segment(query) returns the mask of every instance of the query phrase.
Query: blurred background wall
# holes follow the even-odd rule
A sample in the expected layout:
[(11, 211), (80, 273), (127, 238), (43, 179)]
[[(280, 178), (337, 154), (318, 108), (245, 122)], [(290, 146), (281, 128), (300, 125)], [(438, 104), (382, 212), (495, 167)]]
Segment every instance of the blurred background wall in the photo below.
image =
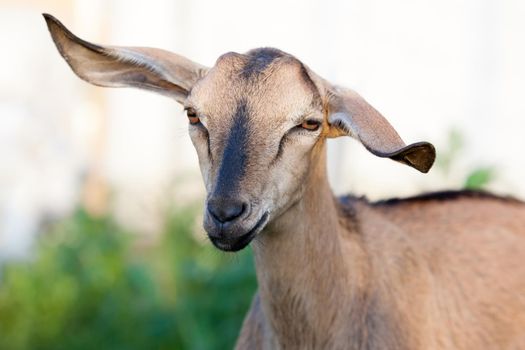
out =
[(332, 81), (355, 89), (388, 118), (407, 142), (426, 140), (435, 144), (442, 158), (428, 176), (387, 160), (374, 158), (355, 141), (345, 139), (329, 141), (330, 176), (336, 193), (352, 192), (374, 198), (409, 195), (420, 191), (463, 186), (465, 177), (476, 168), (491, 169), (490, 190), (525, 198), (524, 120), (525, 114), (525, 2), (517, 0), (492, 1), (488, 0), (406, 0), (243, 1), (167, 0), (132, 1), (116, 0), (0, 0), (0, 205), (0, 260), (27, 256), (37, 234), (48, 221), (67, 216), (80, 203), (94, 215), (110, 212), (124, 225), (149, 237), (158, 233), (166, 206), (184, 203), (204, 195), (195, 153), (186, 132), (187, 122), (179, 105), (166, 98), (130, 89), (103, 89), (90, 86), (77, 78), (59, 56), (48, 34), (41, 12), (52, 13), (79, 36), (94, 42), (124, 45), (163, 47), (211, 67), (219, 55), (228, 51), (243, 52), (258, 46), (273, 46), (294, 54), (319, 74)]

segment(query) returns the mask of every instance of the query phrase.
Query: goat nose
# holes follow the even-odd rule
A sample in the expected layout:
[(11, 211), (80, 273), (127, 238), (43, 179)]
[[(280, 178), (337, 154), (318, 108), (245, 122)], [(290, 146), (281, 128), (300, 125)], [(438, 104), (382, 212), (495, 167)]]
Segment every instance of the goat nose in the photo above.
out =
[(233, 220), (239, 217), (246, 211), (247, 207), (247, 203), (239, 200), (231, 199), (210, 199), (208, 202), (207, 209), (210, 214), (214, 217), (214, 219), (221, 223), (225, 223)]

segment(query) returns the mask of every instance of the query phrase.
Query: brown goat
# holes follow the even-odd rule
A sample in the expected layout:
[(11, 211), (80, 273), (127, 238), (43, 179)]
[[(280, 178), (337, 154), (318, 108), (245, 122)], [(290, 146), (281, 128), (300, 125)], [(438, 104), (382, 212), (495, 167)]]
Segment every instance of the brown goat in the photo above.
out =
[(325, 148), (326, 138), (347, 135), (356, 138), (374, 155), (390, 158), (427, 173), (435, 156), (433, 145), (423, 142), (406, 146), (388, 122), (356, 93), (333, 86), (292, 56), (275, 49), (256, 49), (245, 54), (229, 53), (220, 57), (214, 67), (206, 68), (175, 54), (157, 49), (101, 46), (79, 39), (51, 15), (44, 15), (58, 50), (79, 77), (96, 85), (113, 87), (130, 86), (151, 90), (174, 98), (187, 109), (190, 135), (197, 151), (207, 193), (204, 226), (214, 246), (226, 251), (240, 250), (252, 241), (259, 287), (237, 343), (238, 349), (525, 349), (525, 204), (519, 201), (476, 192), (435, 193), (412, 198), (371, 203), (357, 197), (335, 198), (327, 181)]

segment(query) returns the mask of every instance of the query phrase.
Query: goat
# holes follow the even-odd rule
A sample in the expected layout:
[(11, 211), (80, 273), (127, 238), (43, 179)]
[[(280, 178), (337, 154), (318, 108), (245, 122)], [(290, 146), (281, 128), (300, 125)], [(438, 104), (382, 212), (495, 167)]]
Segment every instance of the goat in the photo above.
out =
[(335, 198), (327, 181), (325, 147), (326, 139), (345, 135), (358, 139), (373, 155), (392, 159), (426, 173), (435, 159), (434, 146), (425, 142), (406, 145), (386, 119), (355, 92), (330, 84), (293, 56), (276, 49), (260, 48), (242, 54), (231, 52), (219, 57), (214, 67), (207, 68), (176, 54), (154, 48), (102, 46), (79, 39), (53, 17), (45, 14), (45, 20), (59, 52), (78, 76), (89, 83), (109, 87), (134, 87), (149, 90), (169, 96), (184, 106), (189, 122), (189, 132), (197, 153), (207, 193), (204, 217), (204, 227), (212, 243), (222, 251), (238, 251), (252, 242), (258, 282), (258, 291), (242, 327), (237, 345), (240, 349), (525, 349), (525, 205), (520, 201), (479, 192), (445, 192), (374, 203), (355, 197)]

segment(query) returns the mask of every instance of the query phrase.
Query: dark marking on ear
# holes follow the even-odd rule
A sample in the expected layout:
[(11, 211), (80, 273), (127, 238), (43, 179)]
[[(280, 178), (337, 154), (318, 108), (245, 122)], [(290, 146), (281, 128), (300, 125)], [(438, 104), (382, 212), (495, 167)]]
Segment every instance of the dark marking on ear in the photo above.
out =
[(273, 62), (277, 59), (285, 55), (282, 51), (272, 48), (261, 48), (247, 52), (248, 60), (242, 70), (241, 74), (244, 78), (248, 79), (261, 73)]
[(247, 162), (248, 132), (249, 132), (248, 125), (248, 110), (246, 101), (240, 101), (233, 117), (233, 124), (227, 139), (220, 165), (214, 192), (214, 196), (221, 197), (231, 197), (237, 190), (239, 182), (245, 173)]

